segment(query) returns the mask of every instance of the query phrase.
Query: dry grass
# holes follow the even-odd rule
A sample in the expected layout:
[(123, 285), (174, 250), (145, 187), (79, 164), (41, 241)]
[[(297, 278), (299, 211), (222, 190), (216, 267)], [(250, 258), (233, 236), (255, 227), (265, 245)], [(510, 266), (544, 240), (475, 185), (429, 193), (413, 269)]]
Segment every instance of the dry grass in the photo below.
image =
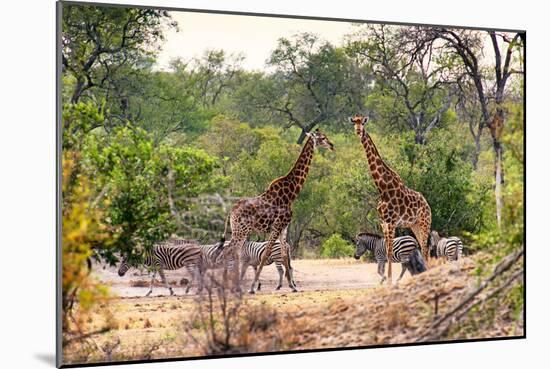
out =
[[(456, 263), (447, 263), (433, 267), (425, 273), (404, 280), (398, 285), (358, 289), (310, 291), (295, 293), (264, 293), (253, 296), (244, 295), (234, 327), (232, 346), (242, 352), (260, 352), (284, 350), (359, 346), (414, 342), (436, 318), (449, 310), (479, 283), (479, 279), (472, 275), (479, 261), (466, 258)], [(151, 298), (115, 298), (110, 304), (110, 308), (116, 318), (117, 329), (92, 337), (96, 345), (84, 353), (75, 351), (75, 347), (66, 347), (65, 354), (69, 362), (96, 361), (105, 361), (111, 346), (116, 346), (109, 355), (112, 360), (125, 360), (142, 358), (187, 357), (205, 355), (203, 340), (194, 340), (181, 328), (185, 323), (192, 335), (203, 338), (204, 325), (194, 317), (197, 305), (197, 296), (162, 296)], [(523, 323), (518, 321), (514, 312), (495, 303), (479, 307), (491, 312), (494, 319), (490, 325), (486, 318), (469, 319), (452, 331), (444, 339), (498, 336), (523, 333)], [(106, 324), (105, 317), (98, 312), (93, 317), (93, 324), (99, 327)], [(312, 263), (326, 263), (330, 265), (336, 262), (315, 259)], [(438, 302), (437, 316), (435, 309), (436, 295)]]

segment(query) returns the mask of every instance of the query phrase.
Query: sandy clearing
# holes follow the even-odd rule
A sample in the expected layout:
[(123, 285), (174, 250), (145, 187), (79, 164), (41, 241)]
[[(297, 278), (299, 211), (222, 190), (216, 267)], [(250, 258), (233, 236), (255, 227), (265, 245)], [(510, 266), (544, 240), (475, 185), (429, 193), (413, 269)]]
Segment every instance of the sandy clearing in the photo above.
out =
[[(380, 277), (377, 273), (377, 264), (347, 259), (314, 260), (313, 259), (293, 260), (294, 277), (299, 291), (329, 291), (371, 288), (379, 285)], [(146, 274), (141, 275), (136, 269), (132, 269), (123, 277), (119, 277), (115, 267), (102, 267), (97, 264), (94, 273), (103, 283), (109, 285), (112, 293), (120, 297), (142, 297), (147, 293), (150, 280), (150, 276)], [(283, 287), (280, 291), (275, 290), (278, 280), (278, 275), (274, 265), (269, 265), (264, 268), (261, 276), (262, 288), (259, 294), (284, 294), (290, 291), (285, 278), (283, 281)], [(185, 296), (185, 287), (179, 285), (182, 278), (189, 278), (189, 274), (184, 268), (176, 271), (166, 271), (167, 280), (173, 285), (177, 285), (174, 289), (177, 296)], [(155, 284), (152, 297), (165, 296), (169, 295), (169, 291), (159, 284)], [(253, 276), (253, 269), (248, 267), (243, 287), (248, 290)], [(395, 281), (399, 275), (401, 270), (400, 264), (393, 264), (393, 276)], [(192, 286), (189, 297), (196, 295), (196, 286)], [(403, 282), (411, 277), (407, 271), (403, 278)]]

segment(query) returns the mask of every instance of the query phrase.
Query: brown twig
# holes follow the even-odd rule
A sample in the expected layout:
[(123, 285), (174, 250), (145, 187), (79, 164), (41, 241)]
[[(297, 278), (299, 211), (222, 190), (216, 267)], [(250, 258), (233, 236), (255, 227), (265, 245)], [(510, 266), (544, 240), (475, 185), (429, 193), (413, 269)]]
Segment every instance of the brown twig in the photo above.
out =
[[(434, 340), (439, 338), (447, 331), (454, 321), (463, 316), (475, 306), (493, 296), (500, 291), (524, 272), (521, 270), (513, 274), (502, 286), (491, 292), (488, 296), (469, 305), (482, 291), (488, 287), (493, 280), (511, 268), (520, 258), (524, 254), (524, 250), (523, 249), (510, 254), (503, 259), (494, 269), (493, 273), (476, 289), (452, 309), (437, 320), (428, 328), (427, 332), (418, 339), (417, 342), (422, 342)], [(448, 324), (442, 329), (438, 329), (439, 326), (447, 320), (450, 320)], [(466, 309), (461, 312), (459, 311), (466, 307)]]

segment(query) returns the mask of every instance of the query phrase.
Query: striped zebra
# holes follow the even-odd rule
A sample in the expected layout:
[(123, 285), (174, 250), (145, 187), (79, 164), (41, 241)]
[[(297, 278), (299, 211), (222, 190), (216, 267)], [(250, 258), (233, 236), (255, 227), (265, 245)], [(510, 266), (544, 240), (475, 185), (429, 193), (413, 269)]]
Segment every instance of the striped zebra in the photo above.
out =
[[(170, 295), (174, 295), (174, 292), (168, 284), (163, 270), (176, 270), (185, 267), (190, 274), (191, 278), (184, 293), (188, 293), (191, 286), (194, 280), (199, 276), (199, 285), (198, 292), (202, 291), (202, 267), (201, 252), (199, 246), (182, 240), (169, 240), (167, 242), (153, 246), (152, 250), (145, 252), (142, 264), (149, 269), (153, 271), (150, 288), (146, 296), (149, 296), (152, 292), (156, 273), (158, 272), (166, 288), (170, 291)], [(124, 257), (121, 262), (118, 271), (119, 276), (124, 276), (133, 265), (129, 262), (127, 257)]]
[(201, 265), (204, 271), (208, 269), (215, 269), (223, 267), (223, 262), (221, 254), (225, 246), (226, 246), (230, 243), (227, 241), (222, 244), (221, 243), (204, 245), (197, 245), (200, 249), (201, 253)]
[[(240, 257), (241, 259), (241, 270), (240, 281), (242, 281), (247, 270), (248, 266), (252, 266), (255, 273), (262, 257), (266, 250), (268, 241), (258, 242), (247, 241), (243, 246)], [(272, 246), (271, 253), (268, 257), (265, 265), (269, 265), (275, 263), (279, 276), (279, 281), (276, 290), (278, 290), (282, 287), (283, 275), (283, 267), (284, 263), (283, 258), (283, 248), (281, 243), (278, 239)], [(286, 272), (290, 274), (290, 279), (289, 286), (293, 292), (297, 292), (296, 285), (293, 278), (293, 270), (290, 264), (291, 260), (290, 255), (290, 250), (286, 249), (285, 251), (289, 262), (289, 268)], [(258, 284), (258, 290), (262, 289), (260, 281)]]
[[(240, 280), (242, 282), (248, 266), (252, 266), (255, 272), (260, 263), (262, 255), (265, 251), (268, 241), (260, 242), (247, 241), (243, 246), (240, 256), (241, 269)], [(217, 243), (213, 245), (200, 245), (202, 253), (203, 263), (204, 269), (214, 269), (223, 267), (224, 264), (221, 255), (221, 249)], [(278, 291), (282, 286), (282, 282), (284, 273), (283, 266), (284, 264), (281, 252), (281, 244), (278, 239), (272, 246), (271, 255), (268, 257), (265, 265), (269, 265), (275, 263), (279, 276), (279, 282), (276, 288)], [(291, 266), (289, 271), (292, 283), (291, 287), (294, 291), (296, 288), (293, 278), (293, 270)], [(234, 267), (234, 259), (231, 256), (227, 262), (229, 270)], [(224, 247), (229, 245), (231, 241), (226, 241)], [(290, 253), (287, 251), (288, 258), (290, 266)], [(259, 283), (258, 289), (261, 289), (261, 283)]]
[(441, 257), (446, 257), (447, 261), (455, 261), (462, 257), (463, 247), (462, 241), (457, 237), (441, 237), (437, 231), (433, 230), (430, 234), (429, 243), (430, 241), (430, 250), (431, 256), (438, 258)]
[[(426, 266), (423, 258), (419, 250), (418, 242), (412, 236), (394, 237), (393, 244), (393, 249), (392, 262), (397, 262), (401, 263), (402, 269), (398, 281), (402, 278), (407, 269), (413, 275), (426, 271)], [(356, 248), (354, 258), (358, 259), (367, 251), (373, 252), (375, 260), (378, 265), (378, 273), (382, 278), (380, 284), (386, 280), (385, 271), (385, 264), (387, 261), (387, 251), (385, 245), (385, 241), (382, 236), (370, 233), (364, 232), (356, 235)]]

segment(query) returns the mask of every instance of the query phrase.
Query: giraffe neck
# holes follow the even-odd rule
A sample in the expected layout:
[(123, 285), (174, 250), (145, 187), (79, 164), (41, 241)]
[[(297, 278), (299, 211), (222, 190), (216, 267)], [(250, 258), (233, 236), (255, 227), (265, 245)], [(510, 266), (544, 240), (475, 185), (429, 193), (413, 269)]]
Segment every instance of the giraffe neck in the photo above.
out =
[(369, 169), (372, 177), (381, 195), (385, 190), (389, 189), (388, 184), (392, 182), (393, 179), (396, 179), (397, 183), (402, 183), (402, 181), (397, 173), (392, 170), (382, 159), (376, 147), (369, 134), (362, 128), (356, 128), (356, 132), (360, 138), (366, 154), (369, 165)]
[(287, 175), (286, 178), (288, 181), (288, 185), (292, 184), (295, 186), (289, 186), (291, 190), (291, 196), (290, 194), (291, 201), (297, 197), (305, 182), (309, 171), (313, 155), (314, 149), (314, 143), (312, 138), (310, 136), (306, 142), (298, 158), (293, 167)]
[[(308, 138), (297, 160), (292, 168), (286, 176), (278, 178), (272, 182), (268, 188), (267, 193), (274, 197), (285, 196), (288, 200), (290, 202), (294, 201), (297, 197), (304, 184), (308, 174), (313, 155), (314, 147), (313, 138)], [(287, 189), (283, 189), (284, 186)]]

